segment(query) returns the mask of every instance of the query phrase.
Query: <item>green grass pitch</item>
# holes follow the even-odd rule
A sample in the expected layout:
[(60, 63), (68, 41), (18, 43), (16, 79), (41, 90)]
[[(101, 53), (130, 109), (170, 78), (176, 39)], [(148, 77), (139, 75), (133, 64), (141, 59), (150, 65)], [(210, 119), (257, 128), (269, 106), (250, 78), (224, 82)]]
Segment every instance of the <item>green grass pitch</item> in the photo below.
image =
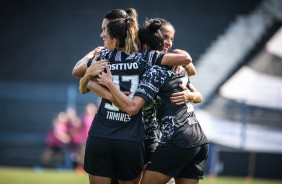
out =
[[(26, 168), (18, 168), (0, 167), (0, 184), (59, 184), (63, 183), (72, 184), (89, 184), (88, 179), (88, 175), (85, 173), (77, 173), (71, 170), (67, 171), (61, 171), (50, 169), (45, 169), (41, 172), (36, 172), (35, 170)], [(202, 180), (200, 180), (200, 184), (282, 184), (282, 180), (260, 179), (255, 178), (253, 179), (242, 178), (232, 177), (206, 177)]]

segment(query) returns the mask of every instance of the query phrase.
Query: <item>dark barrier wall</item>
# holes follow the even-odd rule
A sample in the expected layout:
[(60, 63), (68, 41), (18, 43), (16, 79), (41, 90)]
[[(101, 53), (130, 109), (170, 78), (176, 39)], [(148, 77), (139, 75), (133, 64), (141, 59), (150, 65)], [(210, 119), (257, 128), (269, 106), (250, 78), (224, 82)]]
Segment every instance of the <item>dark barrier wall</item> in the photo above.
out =
[[(261, 1), (255, 0), (238, 0), (234, 1), (218, 0), (211, 1), (197, 0), (185, 0), (169, 1), (163, 0), (149, 1), (145, 0), (141, 1), (127, 0), (120, 1), (106, 0), (102, 1), (84, 0), (3, 0), (0, 7), (0, 80), (17, 82), (24, 81), (31, 82), (30, 87), (24, 83), (24, 88), (20, 88), (23, 94), (22, 96), (13, 93), (9, 99), (5, 95), (0, 97), (0, 117), (1, 143), (0, 165), (17, 166), (34, 166), (44, 146), (44, 137), (53, 115), (65, 108), (66, 89), (69, 83), (77, 84), (78, 80), (71, 76), (71, 70), (76, 62), (91, 50), (102, 43), (99, 37), (101, 30), (101, 22), (104, 14), (114, 8), (125, 8), (134, 7), (139, 13), (139, 24), (141, 25), (146, 17), (161, 17), (170, 21), (176, 29), (174, 48), (180, 48), (188, 51), (196, 63), (198, 58), (206, 49), (227, 27), (239, 14), (247, 14)], [(248, 172), (247, 163), (250, 155), (243, 153), (224, 152), (220, 154), (220, 158), (224, 163), (224, 171), (221, 175), (231, 175), (246, 176)], [(257, 154), (255, 177), (277, 177), (281, 160), (281, 155), (269, 154)], [(43, 82), (47, 84), (34, 91), (33, 82)], [(277, 173), (265, 172), (267, 166), (276, 168)], [(18, 86), (10, 88), (1, 85), (1, 90), (12, 89), (16, 91)], [(32, 88), (34, 92), (32, 97), (29, 92)], [(78, 104), (78, 108), (82, 109), (82, 105)], [(15, 153), (22, 153), (20, 157)], [(63, 87), (61, 83), (67, 83)], [(55, 87), (53, 83), (58, 83)]]
[[(220, 158), (219, 158), (222, 165), (223, 166), (222, 171), (219, 175), (224, 176), (232, 176), (249, 177), (247, 176), (262, 178), (282, 179), (281, 171), (281, 167), (282, 159), (281, 154), (269, 153), (261, 153), (239, 152), (220, 152)], [(268, 168), (270, 169), (265, 169)]]
[(131, 7), (135, 8), (139, 14), (139, 22), (142, 23), (146, 17), (162, 17), (172, 22), (176, 29), (176, 35), (174, 44), (174, 48), (180, 48), (189, 51), (195, 62), (198, 58), (218, 35), (222, 33), (230, 23), (239, 14), (245, 14), (251, 11), (260, 1), (256, 0), (239, 0), (233, 1), (217, 0), (213, 1), (195, 0), (184, 0), (170, 1), (160, 0), (152, 1), (144, 0), (140, 1), (128, 0), (118, 1), (106, 0), (102, 1), (84, 0), (2, 0), (0, 8), (0, 60), (1, 64), (0, 71), (0, 76), (1, 80), (41, 81), (58, 82), (78, 82), (71, 75), (71, 71), (76, 61), (89, 52), (89, 51), (102, 43), (99, 37), (101, 30), (101, 23), (103, 15), (110, 10), (116, 8), (121, 8), (125, 9)]

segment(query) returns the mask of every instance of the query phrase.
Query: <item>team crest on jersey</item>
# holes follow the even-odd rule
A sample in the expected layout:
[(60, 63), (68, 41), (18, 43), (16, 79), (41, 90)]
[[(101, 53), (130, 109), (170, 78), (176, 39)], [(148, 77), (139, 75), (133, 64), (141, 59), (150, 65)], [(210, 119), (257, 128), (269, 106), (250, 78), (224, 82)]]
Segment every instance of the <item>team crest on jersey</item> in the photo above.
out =
[(165, 143), (169, 140), (170, 140), (173, 134), (174, 134), (175, 124), (175, 123), (172, 116), (166, 116), (164, 117), (163, 117), (161, 121), (160, 130), (162, 134), (161, 141), (161, 143)]

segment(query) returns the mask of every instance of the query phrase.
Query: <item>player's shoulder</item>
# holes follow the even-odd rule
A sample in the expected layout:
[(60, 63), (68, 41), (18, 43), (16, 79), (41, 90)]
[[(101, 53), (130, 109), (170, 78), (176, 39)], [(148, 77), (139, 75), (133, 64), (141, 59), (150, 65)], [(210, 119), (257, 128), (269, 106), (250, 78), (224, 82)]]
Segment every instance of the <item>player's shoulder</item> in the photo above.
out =
[(140, 52), (135, 52), (137, 53), (134, 53), (130, 55), (125, 59), (127, 60), (138, 60), (142, 58), (140, 54)]
[(145, 72), (152, 74), (150, 75), (156, 75), (156, 76), (164, 78), (171, 77), (176, 74), (172, 71), (171, 67), (167, 66), (159, 65), (153, 65), (153, 66), (149, 68), (150, 69)]
[(135, 62), (139, 64), (140, 65), (142, 65), (146, 67), (147, 69), (147, 62), (144, 58), (143, 53), (139, 52), (135, 52), (137, 53), (134, 53), (130, 55), (126, 58), (126, 61), (131, 62)]
[(148, 70), (147, 69), (145, 73), (147, 73), (144, 75), (152, 75), (160, 77), (164, 77), (168, 75), (168, 71), (167, 73), (168, 69), (164, 66), (158, 65), (155, 65), (151, 66)]
[(160, 56), (160, 55), (164, 55), (162, 52), (154, 50), (147, 50), (149, 51), (145, 51), (140, 53), (142, 56), (142, 57), (147, 59)]

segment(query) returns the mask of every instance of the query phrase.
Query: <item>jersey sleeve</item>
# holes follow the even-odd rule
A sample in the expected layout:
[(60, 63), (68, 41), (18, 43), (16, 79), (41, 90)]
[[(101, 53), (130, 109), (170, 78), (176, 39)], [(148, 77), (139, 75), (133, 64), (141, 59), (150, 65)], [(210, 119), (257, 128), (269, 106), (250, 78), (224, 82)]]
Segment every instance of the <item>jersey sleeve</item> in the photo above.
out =
[(152, 102), (154, 98), (157, 94), (167, 78), (167, 74), (164, 69), (163, 67), (159, 66), (156, 65), (145, 71), (145, 72), (136, 92), (135, 92), (134, 96), (138, 96), (142, 98), (147, 102)]

